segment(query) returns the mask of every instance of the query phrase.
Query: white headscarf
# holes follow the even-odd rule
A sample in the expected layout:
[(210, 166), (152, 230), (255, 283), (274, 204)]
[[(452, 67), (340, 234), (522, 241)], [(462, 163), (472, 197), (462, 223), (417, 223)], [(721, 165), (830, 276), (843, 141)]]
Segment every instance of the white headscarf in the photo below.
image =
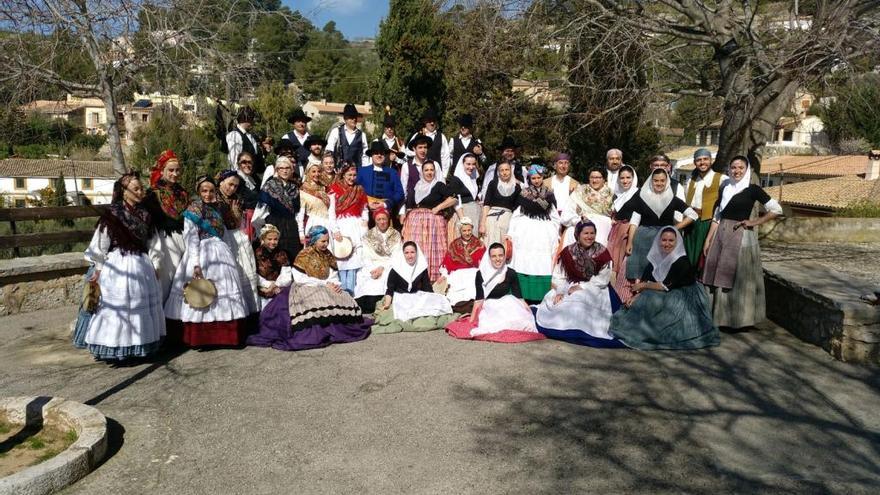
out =
[[(671, 189), (671, 181), (667, 172), (663, 169), (657, 169), (650, 174), (640, 191), (640, 197), (651, 210), (655, 213), (657, 217), (660, 217), (672, 201), (674, 199), (674, 195)], [(653, 186), (653, 176), (658, 170), (665, 174), (667, 178), (665, 191), (659, 193), (655, 192)]]
[(392, 254), (391, 267), (398, 275), (406, 281), (408, 285), (407, 290), (411, 290), (413, 282), (421, 273), (428, 269), (428, 264), (425, 257), (416, 243), (416, 260), (414, 265), (409, 265), (407, 262), (403, 252), (403, 245), (399, 248)]
[(479, 177), (479, 171), (475, 168), (473, 173), (473, 177), (467, 175), (464, 169), (463, 164), (464, 159), (468, 157), (477, 157), (471, 153), (464, 153), (459, 159), (456, 165), (454, 176), (458, 178), (463, 183), (470, 193), (473, 199), (477, 199), (478, 189), (477, 180)]
[[(419, 169), (420, 174), (420, 178), (416, 185), (415, 184), (414, 196), (416, 204), (420, 203), (429, 195), (435, 184), (439, 183), (439, 178), (436, 172), (437, 167), (436, 164), (430, 161), (426, 161)], [(434, 178), (430, 183), (424, 180), (423, 168), (427, 163), (431, 163), (435, 168), (435, 173)]]
[(508, 197), (512, 195), (515, 191), (517, 181), (513, 172), (513, 164), (509, 164), (512, 170), (511, 172), (510, 179), (506, 182), (501, 180), (499, 173), (498, 175), (497, 165), (495, 172), (495, 180), (497, 181), (496, 188), (497, 192), (503, 197)]
[[(686, 252), (681, 233), (672, 226), (668, 226), (661, 229), (655, 237), (651, 247), (647, 256), (647, 260), (653, 267), (652, 275), (656, 281), (661, 283), (665, 280), (672, 265), (676, 261), (680, 258), (686, 256)], [(676, 233), (676, 244), (672, 252), (668, 254), (664, 253), (660, 245), (660, 240), (663, 233), (670, 229)]]
[(730, 165), (728, 165), (727, 176), (729, 177), (720, 185), (721, 193), (721, 198), (719, 211), (723, 211), (726, 206), (732, 198), (732, 197), (749, 187), (751, 179), (751, 170), (750, 163), (746, 159), (746, 169), (744, 175), (740, 180), (736, 181), (733, 177), (730, 171)]
[(488, 298), (488, 296), (497, 285), (505, 280), (508, 267), (507, 266), (506, 261), (500, 269), (496, 269), (492, 264), (490, 257), (490, 249), (486, 249), (482, 258), (479, 264), (479, 271), (482, 277), (483, 282), (482, 283), (484, 298)]
[[(637, 174), (633, 168), (624, 164), (618, 172), (617, 180), (614, 185), (614, 193), (616, 197), (613, 203), (613, 207), (614, 211), (620, 211), (628, 200), (629, 201), (636, 193), (639, 190), (638, 185), (638, 178)], [(620, 172), (622, 172), (624, 167), (632, 173), (632, 183), (628, 189), (624, 189), (620, 182)]]

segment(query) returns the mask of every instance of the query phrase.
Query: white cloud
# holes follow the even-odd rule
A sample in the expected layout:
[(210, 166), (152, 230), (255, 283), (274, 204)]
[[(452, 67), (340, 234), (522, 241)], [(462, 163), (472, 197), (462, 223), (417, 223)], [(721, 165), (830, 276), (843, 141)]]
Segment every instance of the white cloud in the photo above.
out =
[(366, 7), (366, 0), (315, 0), (314, 5), (315, 9), (333, 12), (336, 13), (343, 13), (358, 12), (362, 10)]

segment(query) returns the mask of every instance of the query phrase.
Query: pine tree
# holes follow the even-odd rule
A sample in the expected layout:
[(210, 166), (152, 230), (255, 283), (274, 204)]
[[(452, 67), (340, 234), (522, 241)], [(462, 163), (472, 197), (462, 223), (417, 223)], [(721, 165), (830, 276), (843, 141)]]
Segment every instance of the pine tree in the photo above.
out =
[(46, 206), (68, 206), (67, 192), (64, 177), (62, 173), (55, 181), (55, 188), (54, 204)]
[(376, 41), (376, 47), (379, 58), (377, 85), (373, 100), (380, 111), (373, 112), (375, 121), (380, 124), (385, 113), (381, 109), (388, 106), (396, 118), (402, 135), (411, 126), (416, 129), (417, 122), (423, 111), (431, 107), (442, 117), (445, 108), (446, 90), (444, 80), (444, 71), (446, 63), (446, 49), (445, 42), (448, 29), (446, 22), (438, 12), (438, 7), (430, 0), (391, 0), (389, 15), (380, 25), (380, 31)]

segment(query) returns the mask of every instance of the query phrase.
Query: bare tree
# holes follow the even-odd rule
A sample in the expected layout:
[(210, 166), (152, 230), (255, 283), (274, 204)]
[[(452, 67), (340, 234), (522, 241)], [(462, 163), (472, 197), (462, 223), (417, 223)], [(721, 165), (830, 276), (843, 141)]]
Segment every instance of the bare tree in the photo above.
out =
[[(127, 171), (119, 127), (119, 100), (133, 89), (148, 86), (231, 96), (241, 89), (251, 87), (256, 78), (257, 54), (251, 50), (247, 30), (257, 16), (266, 14), (257, 0), (232, 0), (209, 2), (198, 0), (0, 0), (0, 15), (5, 31), (0, 40), (0, 80), (8, 89), (10, 99), (38, 93), (41, 88), (49, 87), (101, 99), (106, 112), (108, 141), (114, 169), (119, 175)], [(271, 14), (288, 17), (292, 27), (302, 19), (293, 19), (285, 9)], [(87, 65), (87, 70), (68, 67), (71, 59)]]

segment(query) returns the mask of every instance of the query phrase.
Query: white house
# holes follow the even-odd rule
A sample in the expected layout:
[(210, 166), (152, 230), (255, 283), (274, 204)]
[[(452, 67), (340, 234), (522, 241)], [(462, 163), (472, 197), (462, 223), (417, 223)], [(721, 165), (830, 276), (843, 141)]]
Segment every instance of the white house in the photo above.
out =
[(50, 185), (54, 190), (57, 179), (63, 175), (68, 198), (71, 203), (77, 203), (76, 198), (85, 198), (93, 204), (107, 204), (111, 201), (113, 186), (116, 179), (111, 162), (107, 161), (86, 161), (51, 159), (32, 159), (11, 158), (0, 161), (0, 196), (4, 197), (4, 206), (29, 207), (34, 200), (40, 200), (40, 191)]

